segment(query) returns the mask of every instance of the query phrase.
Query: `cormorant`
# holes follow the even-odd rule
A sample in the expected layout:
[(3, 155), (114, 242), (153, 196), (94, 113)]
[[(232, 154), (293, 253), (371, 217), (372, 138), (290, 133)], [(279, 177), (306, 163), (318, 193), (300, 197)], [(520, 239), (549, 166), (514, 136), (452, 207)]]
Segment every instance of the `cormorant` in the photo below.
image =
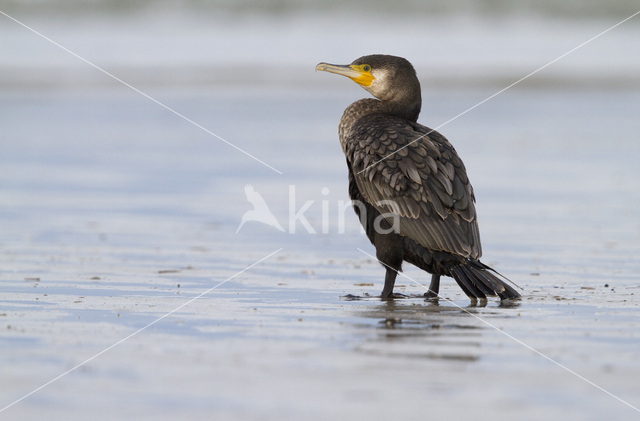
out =
[(375, 246), (377, 259), (386, 266), (385, 284), (380, 298), (392, 298), (395, 280), (404, 260), (432, 274), (431, 284), (425, 296), (434, 297), (438, 295), (441, 275), (453, 277), (466, 295), (473, 299), (497, 295), (502, 299), (520, 298), (519, 293), (496, 276), (497, 272), (479, 261), (482, 253), (475, 207), (475, 197), (463, 163), (453, 147), (443, 135), (416, 122), (422, 106), (420, 84), (413, 66), (404, 58), (386, 55), (369, 55), (357, 59), (349, 65), (318, 64), (315, 69), (349, 77), (376, 98), (361, 99), (347, 107), (339, 123), (339, 139), (346, 158), (349, 174), (349, 193), (361, 222), (371, 243)]

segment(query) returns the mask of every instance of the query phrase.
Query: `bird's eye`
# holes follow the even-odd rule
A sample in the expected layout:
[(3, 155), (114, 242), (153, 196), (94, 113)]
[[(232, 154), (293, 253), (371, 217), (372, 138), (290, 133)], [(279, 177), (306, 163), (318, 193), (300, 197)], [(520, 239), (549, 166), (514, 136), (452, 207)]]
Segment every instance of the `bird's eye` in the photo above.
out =
[(363, 69), (365, 72), (369, 72), (371, 69), (372, 68), (368, 65), (364, 65), (363, 68)]

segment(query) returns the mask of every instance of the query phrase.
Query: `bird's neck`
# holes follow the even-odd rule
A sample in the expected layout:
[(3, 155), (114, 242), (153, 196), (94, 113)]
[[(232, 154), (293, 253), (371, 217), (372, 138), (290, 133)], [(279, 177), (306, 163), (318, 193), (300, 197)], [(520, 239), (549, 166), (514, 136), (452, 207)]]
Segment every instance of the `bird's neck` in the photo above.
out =
[(350, 105), (344, 112), (339, 125), (339, 135), (341, 139), (345, 138), (353, 124), (359, 119), (370, 114), (380, 114), (393, 116), (405, 119), (412, 122), (416, 122), (421, 109), (421, 99), (419, 93), (416, 98), (406, 98), (396, 101), (394, 100), (386, 101), (370, 98), (358, 100)]

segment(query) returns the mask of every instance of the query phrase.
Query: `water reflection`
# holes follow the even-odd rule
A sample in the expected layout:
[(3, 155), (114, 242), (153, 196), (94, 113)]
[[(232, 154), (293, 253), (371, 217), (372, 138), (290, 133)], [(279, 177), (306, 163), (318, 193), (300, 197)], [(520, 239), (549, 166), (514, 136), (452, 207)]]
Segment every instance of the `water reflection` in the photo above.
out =
[[(481, 300), (472, 300), (464, 307), (459, 307), (449, 301), (441, 299), (433, 299), (416, 302), (398, 299), (379, 302), (365, 308), (359, 307), (353, 315), (360, 318), (373, 319), (376, 323), (363, 323), (358, 326), (369, 331), (362, 344), (356, 347), (356, 351), (371, 355), (399, 358), (420, 358), (432, 360), (452, 360), (468, 362), (475, 362), (481, 358), (480, 351), (483, 341), (483, 332), (490, 328), (477, 318), (490, 317), (510, 317), (509, 313), (498, 309), (515, 308), (519, 307), (519, 302), (502, 302), (496, 306), (493, 301)], [(497, 310), (492, 312), (491, 307)], [(479, 308), (484, 310), (479, 313)]]
[[(430, 304), (438, 306), (440, 302), (448, 303), (454, 307), (460, 309), (464, 308), (468, 309), (473, 308), (483, 308), (494, 302), (487, 299), (482, 299), (470, 298), (469, 304), (463, 307), (459, 307), (454, 304), (448, 299), (439, 297), (429, 298), (425, 298), (424, 294), (404, 294), (394, 293), (394, 297), (385, 299), (378, 295), (370, 295), (366, 292), (362, 296), (349, 294), (340, 297), (341, 300), (346, 301), (364, 301), (379, 300), (384, 302), (393, 303), (397, 300), (414, 299), (424, 299), (424, 302)], [(500, 308), (510, 308), (512, 309), (519, 308), (521, 301), (519, 300), (500, 300), (498, 306)]]

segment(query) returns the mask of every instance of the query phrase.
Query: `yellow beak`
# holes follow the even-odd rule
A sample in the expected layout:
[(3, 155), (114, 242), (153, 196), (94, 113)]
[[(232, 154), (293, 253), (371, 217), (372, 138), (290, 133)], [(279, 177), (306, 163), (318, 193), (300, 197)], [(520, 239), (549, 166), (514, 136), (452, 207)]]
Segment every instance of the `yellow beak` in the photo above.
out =
[(318, 64), (315, 69), (317, 71), (324, 71), (341, 75), (348, 77), (358, 84), (369, 87), (374, 79), (370, 72), (363, 69), (365, 65), (335, 65), (322, 62)]

